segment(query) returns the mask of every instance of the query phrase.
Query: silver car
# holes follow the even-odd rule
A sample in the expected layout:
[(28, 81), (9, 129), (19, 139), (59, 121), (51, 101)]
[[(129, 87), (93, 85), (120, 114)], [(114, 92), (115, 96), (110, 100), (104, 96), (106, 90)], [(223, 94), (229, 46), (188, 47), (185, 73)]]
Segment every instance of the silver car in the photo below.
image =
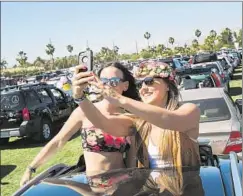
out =
[(242, 147), (242, 139), (241, 114), (239, 109), (234, 102), (228, 93), (222, 88), (202, 88), (200, 89), (193, 89), (180, 92), (181, 96), (182, 102), (187, 102), (194, 103), (200, 108), (201, 112), (200, 120), (199, 139), (209, 139), (214, 153), (217, 154), (227, 154), (231, 151), (238, 153), (241, 157)]

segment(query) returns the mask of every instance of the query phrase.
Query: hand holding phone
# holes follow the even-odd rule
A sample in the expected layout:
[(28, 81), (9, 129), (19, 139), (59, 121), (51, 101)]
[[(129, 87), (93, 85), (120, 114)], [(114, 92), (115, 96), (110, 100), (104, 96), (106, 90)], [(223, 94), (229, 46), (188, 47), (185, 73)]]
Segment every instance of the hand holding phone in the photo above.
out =
[(83, 96), (83, 95), (88, 93), (88, 88), (89, 82), (93, 81), (94, 80), (94, 76), (92, 72), (88, 71), (85, 72), (83, 71), (80, 72), (80, 70), (86, 70), (86, 67), (83, 65), (79, 65), (75, 67), (75, 73), (74, 77), (72, 81), (72, 92), (74, 99), (77, 99)]
[(79, 65), (83, 65), (86, 66), (87, 69), (85, 70), (86, 69), (81, 69), (80, 72), (92, 71), (93, 69), (93, 54), (92, 50), (86, 50), (88, 51), (80, 52), (78, 56), (78, 61)]

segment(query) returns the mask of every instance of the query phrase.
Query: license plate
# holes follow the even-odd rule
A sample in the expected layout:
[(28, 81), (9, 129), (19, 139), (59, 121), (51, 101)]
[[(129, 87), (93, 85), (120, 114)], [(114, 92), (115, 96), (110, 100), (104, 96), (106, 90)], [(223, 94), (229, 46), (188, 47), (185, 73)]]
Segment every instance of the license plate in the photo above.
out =
[(10, 134), (9, 136), (9, 132), (0, 132), (0, 138), (9, 138)]

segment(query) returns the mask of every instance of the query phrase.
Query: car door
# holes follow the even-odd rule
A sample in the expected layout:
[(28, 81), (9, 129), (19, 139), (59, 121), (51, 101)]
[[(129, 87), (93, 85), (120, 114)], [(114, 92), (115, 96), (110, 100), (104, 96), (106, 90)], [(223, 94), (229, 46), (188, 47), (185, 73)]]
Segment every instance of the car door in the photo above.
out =
[(55, 104), (53, 99), (48, 91), (44, 88), (38, 88), (40, 89), (36, 89), (36, 91), (41, 100), (41, 107), (46, 110), (47, 108), (51, 111), (49, 111), (51, 114), (54, 121), (58, 120), (59, 116), (58, 113), (59, 115), (59, 109), (56, 104)]
[(71, 113), (72, 108), (70, 106), (65, 95), (60, 89), (53, 87), (51, 88), (49, 88), (49, 89), (53, 96), (56, 102), (56, 104), (59, 110), (59, 114), (58, 114), (60, 119), (63, 119), (68, 117)]

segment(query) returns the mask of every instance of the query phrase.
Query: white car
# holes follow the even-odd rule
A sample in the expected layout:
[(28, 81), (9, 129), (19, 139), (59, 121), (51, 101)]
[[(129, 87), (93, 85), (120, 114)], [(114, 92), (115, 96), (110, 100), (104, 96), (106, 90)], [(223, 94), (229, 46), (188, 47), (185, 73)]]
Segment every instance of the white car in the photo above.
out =
[(187, 102), (194, 103), (200, 108), (201, 112), (200, 120), (199, 139), (209, 139), (213, 150), (213, 153), (218, 154), (227, 154), (231, 151), (238, 153), (242, 152), (242, 130), (241, 121), (242, 117), (238, 108), (227, 92), (225, 92), (223, 88), (203, 88), (199, 89), (193, 89), (185, 91), (181, 91), (182, 102)]

